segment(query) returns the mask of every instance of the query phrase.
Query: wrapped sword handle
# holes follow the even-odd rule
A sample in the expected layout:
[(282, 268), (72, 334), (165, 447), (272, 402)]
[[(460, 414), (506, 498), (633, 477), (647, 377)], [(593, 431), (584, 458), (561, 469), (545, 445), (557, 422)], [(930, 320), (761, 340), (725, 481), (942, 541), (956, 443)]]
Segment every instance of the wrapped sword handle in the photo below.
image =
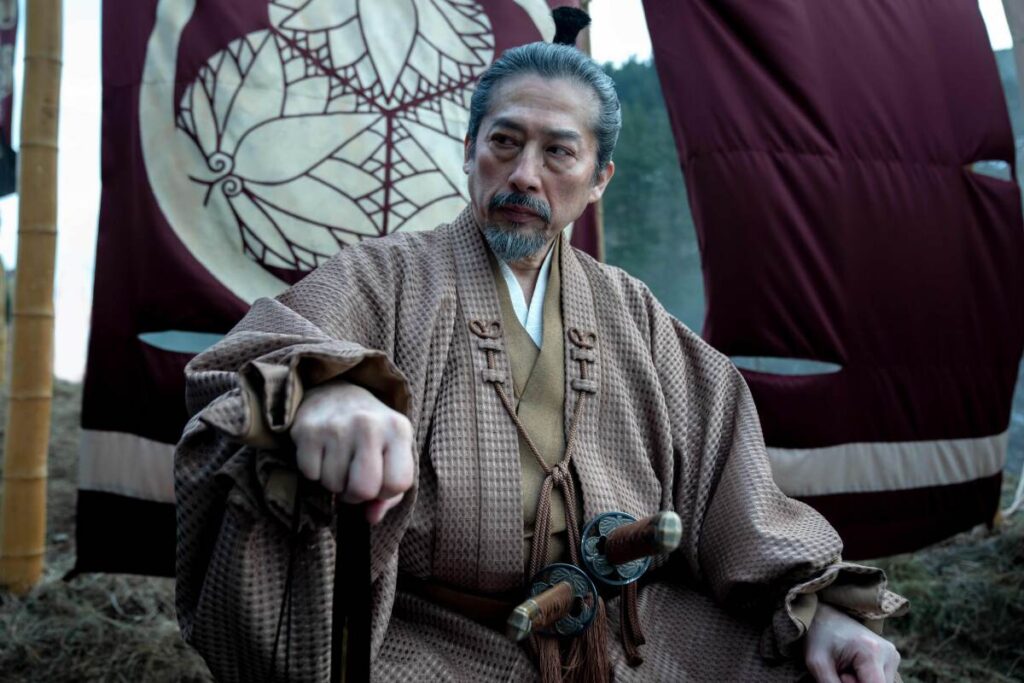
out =
[(592, 621), (596, 612), (598, 596), (596, 588), (584, 571), (574, 565), (555, 563), (544, 568), (532, 579), (528, 598), (511, 612), (507, 621), (507, 634), (510, 639), (519, 642), (534, 632), (546, 635), (575, 636), (585, 631)]
[(676, 549), (681, 541), (682, 523), (677, 513), (670, 511), (664, 511), (638, 521), (626, 512), (607, 512), (597, 516), (588, 523), (582, 535), (581, 548), (583, 563), (592, 576), (608, 585), (625, 585), (638, 580), (649, 567), (653, 556), (670, 552)]
[(611, 564), (620, 565), (640, 558), (672, 552), (677, 548), (681, 540), (682, 527), (680, 517), (675, 512), (664, 511), (630, 524), (618, 527), (607, 536), (604, 546), (605, 555)]

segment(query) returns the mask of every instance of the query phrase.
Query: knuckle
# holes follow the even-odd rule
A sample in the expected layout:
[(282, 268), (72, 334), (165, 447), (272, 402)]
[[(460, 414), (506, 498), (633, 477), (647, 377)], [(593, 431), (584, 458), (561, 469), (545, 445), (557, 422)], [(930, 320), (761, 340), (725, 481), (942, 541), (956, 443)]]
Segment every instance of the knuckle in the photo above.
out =
[(410, 440), (413, 432), (411, 422), (403, 413), (393, 412), (391, 419), (391, 427), (395, 434), (403, 439)]
[(316, 433), (316, 422), (308, 417), (296, 417), (289, 431), (291, 439), (297, 444), (299, 444), (314, 438)]
[(408, 491), (412, 485), (412, 476), (404, 471), (401, 471), (390, 477), (386, 478), (382, 485), (381, 492), (381, 497), (391, 497)]
[(409, 490), (414, 483), (413, 470), (411, 466), (401, 470), (395, 479), (395, 486), (398, 492), (403, 492)]
[(372, 486), (366, 479), (357, 479), (354, 481), (350, 481), (348, 488), (345, 493), (350, 499), (360, 501), (370, 500), (376, 498), (377, 492), (373, 490)]
[(353, 427), (359, 429), (365, 429), (369, 427), (373, 424), (373, 416), (369, 411), (363, 410), (357, 410), (352, 413), (350, 419)]

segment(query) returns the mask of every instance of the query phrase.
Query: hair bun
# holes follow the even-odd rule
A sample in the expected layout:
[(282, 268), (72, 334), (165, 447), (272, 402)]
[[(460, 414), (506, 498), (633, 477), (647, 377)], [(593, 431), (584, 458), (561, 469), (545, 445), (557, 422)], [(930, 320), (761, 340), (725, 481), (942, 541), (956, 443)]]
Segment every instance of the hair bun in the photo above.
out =
[(553, 43), (575, 46), (578, 34), (591, 23), (591, 18), (586, 12), (579, 8), (567, 6), (562, 6), (554, 9), (552, 13), (556, 29)]

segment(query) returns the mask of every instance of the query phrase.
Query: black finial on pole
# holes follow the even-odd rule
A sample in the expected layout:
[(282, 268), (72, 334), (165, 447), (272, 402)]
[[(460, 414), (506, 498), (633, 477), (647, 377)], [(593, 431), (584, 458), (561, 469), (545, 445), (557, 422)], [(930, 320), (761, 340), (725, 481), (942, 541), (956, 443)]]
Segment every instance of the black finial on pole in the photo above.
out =
[(552, 14), (555, 23), (556, 31), (553, 41), (556, 44), (575, 45), (579, 33), (591, 23), (591, 17), (584, 11), (574, 7), (563, 6), (553, 9)]

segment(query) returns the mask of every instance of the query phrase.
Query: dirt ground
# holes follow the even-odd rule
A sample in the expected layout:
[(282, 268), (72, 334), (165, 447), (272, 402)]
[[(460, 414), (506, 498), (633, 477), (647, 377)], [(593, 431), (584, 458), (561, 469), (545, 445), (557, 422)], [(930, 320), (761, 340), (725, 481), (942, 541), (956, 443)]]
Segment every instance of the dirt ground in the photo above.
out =
[[(56, 386), (50, 462), (47, 569), (44, 581), (26, 597), (16, 597), (0, 592), (0, 680), (13, 682), (114, 681), (212, 681), (202, 660), (181, 641), (174, 617), (172, 579), (109, 575), (85, 575), (66, 583), (59, 579), (74, 563), (74, 512), (80, 385), (58, 382)], [(893, 588), (912, 599), (911, 615), (891, 622), (887, 628), (903, 655), (902, 676), (909, 681), (1024, 681), (1024, 511), (995, 531), (980, 530), (960, 536), (923, 551), (877, 562), (888, 570)], [(1003, 498), (1008, 501), (1014, 481), (1007, 481)], [(5, 398), (0, 396), (0, 415), (5, 414)]]

